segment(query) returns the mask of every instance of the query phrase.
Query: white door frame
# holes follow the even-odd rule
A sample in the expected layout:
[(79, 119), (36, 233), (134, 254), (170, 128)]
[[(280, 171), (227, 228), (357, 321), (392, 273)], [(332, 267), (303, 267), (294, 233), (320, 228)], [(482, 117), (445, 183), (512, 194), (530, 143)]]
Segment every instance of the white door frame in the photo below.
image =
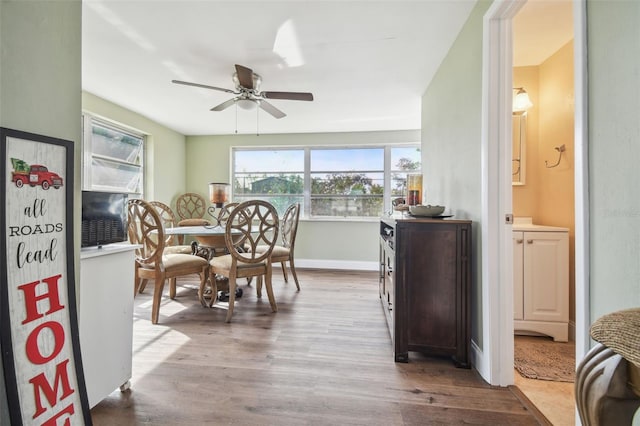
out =
[[(495, 0), (484, 16), (483, 29), (482, 144), (482, 257), (481, 261), (483, 325), (482, 346), (476, 357), (476, 367), (482, 377), (492, 385), (505, 386), (513, 384), (513, 287), (512, 282), (513, 268), (512, 225), (505, 220), (506, 215), (512, 213), (511, 152), (511, 111), (513, 62), (512, 57), (512, 19), (527, 0)], [(586, 62), (586, 7), (583, 0), (574, 0), (575, 99), (575, 217), (576, 359), (581, 360), (588, 349), (589, 302), (588, 288), (588, 212)]]

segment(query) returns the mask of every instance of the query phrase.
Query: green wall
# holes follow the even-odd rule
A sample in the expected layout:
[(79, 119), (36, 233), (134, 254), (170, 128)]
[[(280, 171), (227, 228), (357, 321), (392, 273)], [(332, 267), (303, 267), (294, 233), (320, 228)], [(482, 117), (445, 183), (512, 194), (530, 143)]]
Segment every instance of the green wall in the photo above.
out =
[(472, 338), (482, 349), (482, 312), (481, 248), (480, 233), (482, 180), (481, 171), (481, 120), (482, 98), (482, 50), (483, 16), (490, 5), (491, 1), (478, 1), (460, 33), (423, 96), (422, 103), (422, 153), (425, 199), (428, 203), (446, 205), (458, 219), (468, 219), (474, 222), (473, 229), (474, 249), (472, 301)]
[(640, 1), (587, 1), (588, 30), (587, 39), (588, 44), (589, 152), (589, 170), (590, 204), (589, 208), (591, 257), (590, 262), (590, 313), (592, 322), (603, 315), (621, 309), (640, 306), (640, 193), (638, 187), (640, 179), (640, 83)]
[(145, 170), (145, 198), (149, 200), (158, 200), (175, 207), (175, 199), (185, 191), (185, 137), (181, 134), (159, 124), (139, 114), (87, 92), (82, 92), (82, 110), (135, 129), (147, 135), (146, 141)]
[[(418, 142), (420, 138), (419, 131), (415, 130), (399, 131), (334, 133), (239, 135), (203, 136), (187, 136), (187, 191), (199, 193), (208, 198), (208, 182), (230, 182), (230, 169), (231, 147), (238, 146), (283, 146), (373, 144), (380, 144)], [(378, 260), (378, 240), (379, 224), (378, 220), (360, 221), (309, 221), (301, 220), (296, 241), (296, 266), (336, 267), (352, 267), (358, 269), (376, 268)]]
[[(76, 199), (74, 212), (79, 218), (79, 167), (81, 130), (80, 126), (81, 92), (81, 1), (9, 1), (3, 0), (0, 5), (0, 126), (70, 140), (75, 143), (75, 165)], [(3, 369), (0, 367), (0, 424), (9, 425), (8, 410), (4, 382)], [(79, 219), (74, 227), (76, 239), (75, 246), (80, 247)], [(76, 270), (79, 263), (79, 249), (75, 258)]]

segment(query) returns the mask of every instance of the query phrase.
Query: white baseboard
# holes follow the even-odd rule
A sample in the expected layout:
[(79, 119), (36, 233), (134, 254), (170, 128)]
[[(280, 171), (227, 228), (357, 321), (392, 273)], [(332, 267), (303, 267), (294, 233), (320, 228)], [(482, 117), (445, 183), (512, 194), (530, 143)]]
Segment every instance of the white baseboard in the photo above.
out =
[(375, 271), (379, 270), (379, 262), (339, 260), (317, 259), (300, 259), (296, 258), (295, 261), (296, 268), (324, 269), (347, 270)]
[(471, 363), (473, 367), (474, 367), (487, 383), (490, 383), (488, 379), (489, 377), (489, 367), (485, 359), (483, 351), (479, 347), (475, 341), (471, 338)]

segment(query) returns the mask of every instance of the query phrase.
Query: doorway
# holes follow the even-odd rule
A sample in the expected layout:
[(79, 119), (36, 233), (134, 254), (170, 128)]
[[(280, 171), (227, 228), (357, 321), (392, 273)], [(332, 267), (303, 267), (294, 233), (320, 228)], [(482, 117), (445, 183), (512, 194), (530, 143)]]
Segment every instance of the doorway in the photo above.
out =
[(527, 1), (514, 17), (512, 22), (513, 52), (514, 124), (520, 124), (513, 146), (513, 164), (517, 163), (512, 190), (513, 233), (514, 279), (514, 382), (553, 424), (574, 424), (575, 407), (572, 382), (575, 375), (575, 293), (573, 265), (575, 219), (574, 208), (574, 176), (573, 39), (572, 2), (555, 1), (551, 2)]
[[(483, 46), (483, 133), (482, 137), (483, 153), (482, 269), (483, 330), (483, 362), (479, 370), (485, 379), (495, 385), (505, 386), (513, 384), (513, 266), (512, 227), (508, 217), (512, 213), (511, 154), (511, 107), (510, 102), (512, 95), (512, 20), (525, 2), (521, 0), (496, 0), (485, 15)], [(573, 19), (574, 23), (575, 136), (575, 155), (574, 159), (575, 181), (575, 306), (576, 359), (580, 361), (588, 349), (588, 289), (587, 278), (588, 252), (587, 207), (586, 98), (586, 25), (585, 4), (574, 3)]]

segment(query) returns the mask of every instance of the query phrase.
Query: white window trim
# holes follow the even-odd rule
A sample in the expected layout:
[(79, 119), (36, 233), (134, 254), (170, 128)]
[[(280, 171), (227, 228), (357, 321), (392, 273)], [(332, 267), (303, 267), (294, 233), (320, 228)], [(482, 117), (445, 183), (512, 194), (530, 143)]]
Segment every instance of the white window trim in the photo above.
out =
[[(230, 181), (233, 182), (236, 176), (235, 165), (235, 151), (242, 151), (292, 150), (304, 150), (304, 170), (303, 209), (304, 215), (300, 217), (300, 220), (309, 221), (350, 221), (365, 222), (378, 220), (377, 218), (362, 216), (310, 216), (311, 202), (311, 151), (319, 149), (330, 149), (334, 150), (345, 149), (384, 149), (384, 155), (383, 212), (387, 214), (387, 207), (390, 208), (392, 199), (391, 190), (391, 177), (393, 173), (422, 173), (422, 169), (408, 171), (402, 170), (392, 169), (391, 160), (391, 152), (393, 148), (414, 148), (421, 149), (421, 144), (418, 142), (403, 142), (403, 143), (339, 145), (305, 145), (277, 146), (235, 146), (231, 147), (231, 154)], [(233, 184), (232, 186), (232, 199), (233, 197)]]
[(125, 192), (136, 198), (144, 198), (145, 176), (145, 163), (147, 143), (146, 134), (141, 131), (128, 126), (103, 117), (101, 117), (86, 111), (82, 113), (82, 168), (82, 190), (107, 190), (103, 188), (97, 189), (93, 186), (92, 179), (91, 168), (92, 158), (103, 158), (110, 161), (128, 165), (132, 163), (109, 157), (92, 154), (92, 124), (95, 123), (101, 126), (126, 134), (135, 138), (139, 138), (143, 140), (142, 154), (140, 157), (140, 165), (136, 164), (140, 169), (140, 192), (135, 192), (125, 191), (120, 188), (110, 188), (109, 190), (120, 192)]

